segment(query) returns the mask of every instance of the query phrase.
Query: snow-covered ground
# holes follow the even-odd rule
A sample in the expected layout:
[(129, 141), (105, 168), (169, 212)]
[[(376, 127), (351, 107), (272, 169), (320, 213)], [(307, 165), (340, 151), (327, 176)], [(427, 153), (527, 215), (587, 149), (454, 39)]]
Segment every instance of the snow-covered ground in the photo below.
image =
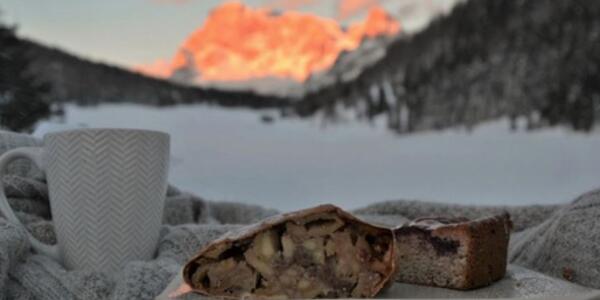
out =
[(328, 202), (352, 208), (383, 200), (406, 198), (473, 204), (513, 204), (554, 203), (568, 201), (579, 194), (598, 186), (600, 175), (600, 159), (597, 154), (600, 144), (600, 135), (577, 133), (564, 128), (553, 128), (530, 132), (522, 131), (510, 132), (507, 120), (490, 122), (478, 127), (471, 133), (455, 129), (401, 136), (392, 135), (378, 119), (372, 126), (355, 121), (323, 128), (317, 120), (279, 120), (271, 124), (262, 123), (259, 116), (273, 112), (225, 109), (200, 105), (159, 108), (131, 105), (102, 105), (97, 107), (67, 107), (65, 123), (45, 122), (38, 126), (37, 136), (49, 131), (82, 126), (142, 128), (166, 131), (172, 135), (172, 152), (170, 181), (180, 187), (209, 199), (239, 201), (287, 210)]

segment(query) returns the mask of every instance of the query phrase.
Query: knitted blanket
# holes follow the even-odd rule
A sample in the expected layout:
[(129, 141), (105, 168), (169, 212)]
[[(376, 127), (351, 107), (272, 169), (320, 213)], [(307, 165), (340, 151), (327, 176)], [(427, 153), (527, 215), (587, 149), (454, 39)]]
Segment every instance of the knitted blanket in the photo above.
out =
[[(132, 261), (116, 274), (108, 274), (86, 270), (68, 270), (48, 257), (37, 254), (30, 249), (24, 230), (9, 222), (0, 215), (0, 299), (152, 299), (159, 295), (178, 274), (183, 264), (205, 244), (234, 227), (255, 222), (274, 214), (278, 211), (248, 204), (208, 201), (169, 186), (160, 239), (155, 259), (149, 261)], [(476, 217), (509, 211), (515, 224), (515, 232), (511, 239), (509, 276), (515, 280), (528, 292), (524, 295), (545, 295), (563, 292), (587, 292), (600, 287), (600, 189), (582, 195), (572, 202), (562, 205), (547, 205), (520, 207), (484, 207), (453, 205), (418, 201), (392, 201), (378, 203), (355, 211), (361, 218), (384, 225), (395, 226), (415, 217), (427, 215), (440, 215)], [(56, 243), (50, 212), (47, 187), (41, 172), (26, 161), (15, 161), (9, 168), (9, 174), (2, 178), (9, 202), (27, 228), (34, 236), (47, 243)], [(14, 147), (40, 145), (40, 141), (26, 135), (0, 131), (0, 155)], [(501, 289), (494, 296), (510, 297), (515, 295), (503, 294)], [(400, 292), (404, 297), (409, 290), (400, 288)]]

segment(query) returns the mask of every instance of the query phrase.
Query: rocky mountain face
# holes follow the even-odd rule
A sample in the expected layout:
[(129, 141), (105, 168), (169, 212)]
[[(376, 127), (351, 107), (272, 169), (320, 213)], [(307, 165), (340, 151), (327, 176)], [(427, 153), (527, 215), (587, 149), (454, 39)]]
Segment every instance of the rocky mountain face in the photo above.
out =
[[(218, 88), (222, 90), (241, 91), (250, 91), (257, 94), (294, 98), (299, 98), (311, 90), (316, 90), (330, 83), (332, 77), (342, 76), (346, 78), (346, 74), (363, 65), (371, 64), (381, 56), (373, 58), (376, 51), (385, 53), (385, 49), (390, 40), (399, 35), (402, 25), (378, 5), (371, 7), (364, 19), (343, 26), (336, 20), (298, 11), (289, 11), (279, 12), (270, 9), (250, 7), (240, 2), (226, 2), (214, 8), (209, 14), (203, 24), (188, 36), (171, 59), (160, 59), (153, 63), (134, 67), (142, 73), (187, 85)], [(349, 66), (348, 56), (355, 57), (351, 63), (358, 66)]]

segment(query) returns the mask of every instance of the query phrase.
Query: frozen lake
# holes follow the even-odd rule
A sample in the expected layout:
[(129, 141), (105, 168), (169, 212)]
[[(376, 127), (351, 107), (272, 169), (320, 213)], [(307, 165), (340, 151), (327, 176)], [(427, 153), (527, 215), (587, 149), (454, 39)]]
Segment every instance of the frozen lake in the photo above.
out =
[(529, 131), (521, 130), (511, 131), (507, 120), (487, 122), (470, 132), (463, 129), (449, 129), (398, 136), (391, 133), (379, 119), (372, 124), (349, 122), (323, 128), (316, 119), (285, 119), (270, 123), (261, 122), (261, 117), (266, 111), (212, 107), (201, 104), (163, 108), (133, 105), (112, 104), (93, 107), (66, 106), (64, 120), (42, 121), (34, 134), (39, 135), (49, 131), (80, 127), (117, 127), (150, 129), (168, 132), (172, 138), (170, 182), (182, 189), (211, 200), (237, 201), (286, 210), (301, 208), (327, 202), (354, 209), (380, 200), (413, 199), (485, 205), (502, 204), (510, 205), (565, 202), (584, 192), (600, 186), (600, 136), (597, 132), (583, 133), (560, 127)]

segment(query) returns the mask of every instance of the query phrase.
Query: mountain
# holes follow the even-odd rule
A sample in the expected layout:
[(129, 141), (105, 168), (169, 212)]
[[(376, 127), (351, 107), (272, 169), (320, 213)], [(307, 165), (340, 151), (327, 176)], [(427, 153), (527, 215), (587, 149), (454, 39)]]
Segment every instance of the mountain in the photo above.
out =
[(600, 9), (600, 1), (590, 0), (561, 1), (557, 0), (516, 1), (511, 0), (472, 0), (457, 5), (450, 13), (435, 20), (422, 32), (393, 41), (387, 49), (385, 57), (361, 72), (355, 80), (324, 87), (307, 95), (286, 113), (308, 118), (321, 112), (335, 116), (337, 107), (356, 110), (357, 117), (369, 120), (384, 114), (390, 128), (399, 133), (419, 130), (463, 126), (469, 128), (481, 121), (507, 116), (516, 121), (524, 117), (529, 128), (566, 124), (577, 130), (591, 130), (600, 115)]
[(185, 86), (168, 81), (146, 76), (118, 67), (81, 58), (56, 48), (52, 48), (29, 40), (17, 37), (13, 30), (0, 24), (0, 80), (0, 127), (18, 131), (31, 131), (39, 120), (63, 114), (63, 104), (72, 103), (80, 105), (95, 105), (103, 103), (133, 103), (147, 105), (160, 106), (195, 103), (203, 103), (211, 105), (243, 107), (255, 109), (281, 107), (289, 103), (289, 99), (272, 96), (266, 97), (254, 93), (241, 91), (224, 91), (220, 89)]
[(50, 95), (54, 102), (74, 102), (81, 105), (89, 105), (102, 103), (123, 102), (162, 106), (189, 103), (212, 103), (224, 106), (241, 106), (257, 108), (264, 107), (276, 107), (285, 104), (288, 100), (276, 97), (265, 97), (251, 93), (223, 91), (211, 88), (203, 88), (184, 86), (171, 82), (146, 76), (118, 67), (81, 58), (59, 49), (45, 46), (30, 40), (20, 39), (21, 47), (30, 59), (30, 71), (39, 81), (48, 83), (52, 87)]
[[(354, 51), (342, 52), (328, 71), (311, 75), (304, 83), (308, 86), (297, 100), (285, 92), (278, 96), (265, 96), (255, 93), (227, 88), (185, 86), (131, 72), (124, 69), (82, 59), (57, 49), (47, 47), (28, 40), (20, 40), (21, 46), (31, 60), (29, 68), (36, 78), (51, 85), (51, 103), (75, 102), (83, 105), (110, 102), (130, 102), (154, 105), (166, 105), (201, 102), (228, 106), (263, 107), (277, 107), (281, 109), (281, 117), (320, 118), (332, 122), (349, 116), (366, 121), (384, 117), (390, 130), (400, 134), (422, 130), (432, 130), (453, 127), (471, 128), (481, 122), (508, 116), (515, 127), (524, 122), (527, 129), (533, 129), (545, 126), (566, 125), (576, 130), (591, 131), (600, 118), (600, 0), (538, 0), (532, 1), (496, 0), (471, 0), (458, 5), (447, 15), (438, 18), (422, 31), (388, 40), (383, 48), (376, 40), (373, 45), (364, 42)], [(254, 86), (270, 85), (270, 78), (263, 82), (253, 82)], [(37, 106), (36, 111), (46, 111)]]
[(400, 30), (400, 23), (389, 15), (383, 8), (376, 6), (371, 7), (365, 19), (343, 27), (338, 21), (308, 13), (293, 11), (278, 12), (270, 9), (249, 7), (242, 3), (233, 1), (221, 4), (211, 11), (204, 23), (191, 34), (181, 45), (171, 60), (160, 60), (153, 64), (137, 66), (138, 71), (161, 78), (168, 78), (179, 83), (208, 87), (213, 86), (221, 89), (244, 90), (252, 91), (258, 94), (297, 97), (304, 95), (307, 89), (312, 89), (316, 82), (305, 84), (307, 79), (319, 74), (331, 77), (328, 72), (341, 56), (347, 53), (358, 51), (361, 56), (369, 57), (369, 53), (360, 50), (371, 49), (376, 43), (380, 49), (385, 49), (389, 40), (396, 36)]

